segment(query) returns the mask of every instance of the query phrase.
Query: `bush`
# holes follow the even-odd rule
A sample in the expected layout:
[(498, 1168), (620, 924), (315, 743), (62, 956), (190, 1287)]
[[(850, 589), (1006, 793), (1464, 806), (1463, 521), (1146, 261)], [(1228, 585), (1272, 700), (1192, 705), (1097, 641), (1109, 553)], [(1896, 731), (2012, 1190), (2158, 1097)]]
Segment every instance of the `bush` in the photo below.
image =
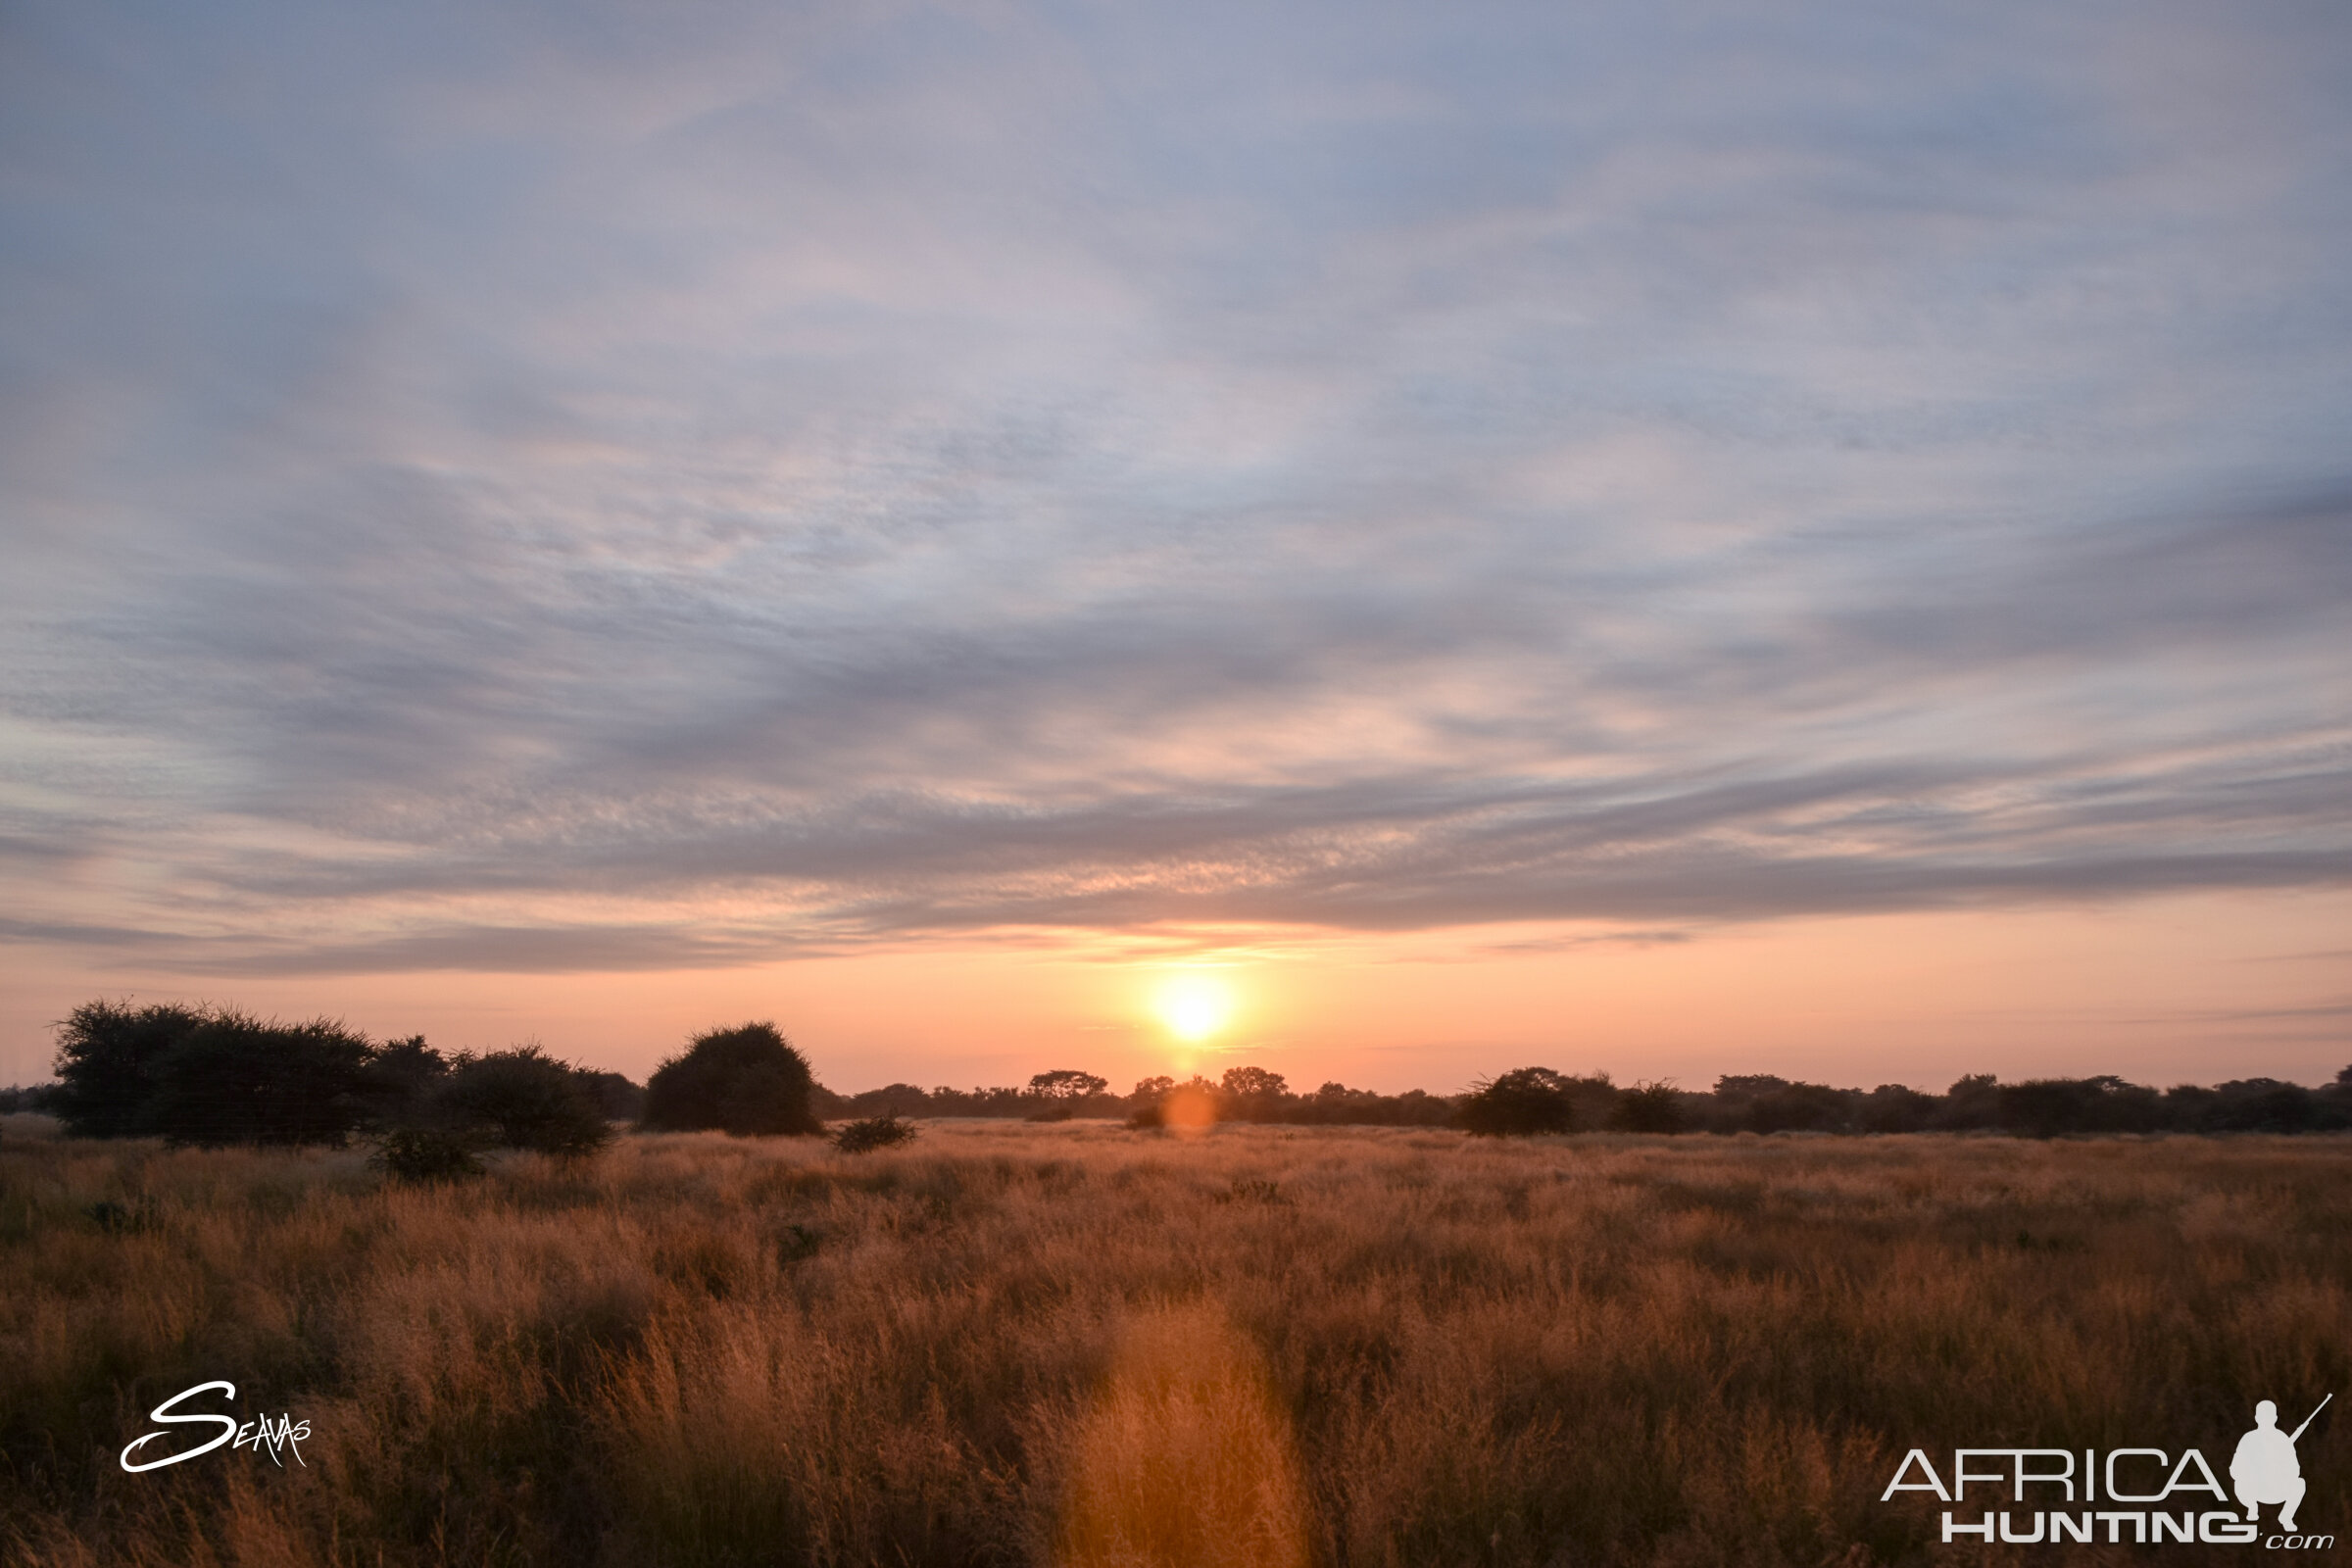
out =
[(80, 1137), (120, 1137), (135, 1135), (154, 1087), (153, 1068), (159, 1059), (208, 1020), (207, 1010), (178, 1004), (154, 1004), (134, 1009), (127, 1004), (98, 1001), (76, 1007), (59, 1027), (59, 1043), (52, 1067), (59, 1080), (45, 1108), (58, 1117), (69, 1135)]
[(1938, 1102), (1936, 1099), (1904, 1086), (1887, 1084), (1878, 1086), (1861, 1102), (1859, 1113), (1862, 1129), (1874, 1133), (1913, 1133), (1928, 1127)]
[(263, 1022), (239, 1011), (223, 1010), (209, 1017), (156, 1057), (147, 1072), (151, 1090), (130, 1130), (162, 1136), (169, 1144), (218, 1148), (232, 1145), (341, 1145), (361, 1122), (368, 1102), (371, 1046), (364, 1037), (326, 1018), (292, 1026)]
[(915, 1126), (892, 1114), (847, 1123), (833, 1134), (833, 1145), (844, 1153), (860, 1153), (912, 1141), (919, 1133)]
[(1525, 1066), (1477, 1085), (1455, 1112), (1459, 1126), (1477, 1136), (1520, 1136), (1572, 1131), (1575, 1123), (1575, 1102), (1569, 1080), (1550, 1068)]
[(824, 1130), (812, 1107), (813, 1081), (808, 1062), (769, 1022), (754, 1022), (729, 1030), (711, 1030), (694, 1039), (686, 1052), (662, 1063), (647, 1082), (643, 1125), (651, 1129), (683, 1131), (716, 1129), (738, 1136), (795, 1135), (821, 1136)]
[(1854, 1111), (1848, 1093), (1823, 1085), (1791, 1082), (1755, 1098), (1746, 1106), (1745, 1120), (1748, 1130), (1766, 1134), (1788, 1131), (1843, 1132), (1849, 1128)]
[(1679, 1094), (1667, 1082), (1642, 1083), (1621, 1095), (1611, 1114), (1610, 1125), (1617, 1130), (1643, 1133), (1676, 1133), (1684, 1130), (1689, 1123)]
[(585, 1075), (533, 1045), (474, 1057), (461, 1056), (435, 1098), (447, 1121), (459, 1129), (479, 1129), (501, 1146), (567, 1156), (590, 1155), (605, 1147), (614, 1135)]
[(584, 1083), (607, 1120), (635, 1121), (643, 1115), (645, 1102), (645, 1090), (618, 1071), (578, 1068)]
[(460, 1179), (481, 1175), (484, 1169), (465, 1140), (446, 1132), (410, 1127), (388, 1134), (368, 1163), (400, 1181), (425, 1183)]
[(417, 1126), (430, 1118), (433, 1099), (449, 1073), (451, 1064), (419, 1035), (385, 1043), (375, 1051), (367, 1066), (364, 1124), (378, 1131)]

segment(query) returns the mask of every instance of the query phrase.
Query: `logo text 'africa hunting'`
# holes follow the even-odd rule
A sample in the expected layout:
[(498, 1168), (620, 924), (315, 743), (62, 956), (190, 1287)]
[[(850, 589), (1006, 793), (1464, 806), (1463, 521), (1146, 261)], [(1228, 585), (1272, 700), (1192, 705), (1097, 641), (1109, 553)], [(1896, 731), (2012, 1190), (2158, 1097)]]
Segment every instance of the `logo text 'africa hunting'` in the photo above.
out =
[[(1969, 1486), (1992, 1487), (2015, 1511), (1984, 1511), (1977, 1521), (1952, 1508), (1942, 1512), (1942, 1539), (2029, 1544), (2060, 1542), (2155, 1544), (2164, 1543), (2253, 1544), (2278, 1548), (2332, 1547), (2334, 1537), (2298, 1534), (2296, 1515), (2306, 1492), (2295, 1446), (2331, 1394), (2291, 1434), (2278, 1430), (2277, 1404), (2265, 1398), (2255, 1408), (2256, 1425), (2241, 1438), (2230, 1462), (2230, 1490), (2225, 1488), (2199, 1449), (2186, 1448), (2176, 1459), (2159, 1447), (2125, 1447), (2106, 1451), (2058, 1449), (2011, 1447), (1954, 1449), (1948, 1486), (1924, 1449), (1909, 1449), (1880, 1500), (1907, 1492), (1931, 1493), (1945, 1503), (1966, 1504)], [(2276, 1530), (2266, 1536), (2259, 1520), (2263, 1507), (2276, 1507)]]

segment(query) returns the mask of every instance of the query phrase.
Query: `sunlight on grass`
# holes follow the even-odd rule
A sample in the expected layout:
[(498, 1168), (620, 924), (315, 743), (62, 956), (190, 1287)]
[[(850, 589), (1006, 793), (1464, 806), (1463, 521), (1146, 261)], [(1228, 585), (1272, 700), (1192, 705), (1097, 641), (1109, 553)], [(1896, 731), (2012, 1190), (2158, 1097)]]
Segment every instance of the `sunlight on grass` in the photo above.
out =
[(1071, 1478), (1057, 1561), (1065, 1568), (1303, 1568), (1310, 1561), (1305, 1497), (1288, 1421), (1264, 1376), (1258, 1351), (1213, 1306), (1198, 1304), (1141, 1310), (1122, 1325), (1110, 1373), (1076, 1420), (1062, 1460)]

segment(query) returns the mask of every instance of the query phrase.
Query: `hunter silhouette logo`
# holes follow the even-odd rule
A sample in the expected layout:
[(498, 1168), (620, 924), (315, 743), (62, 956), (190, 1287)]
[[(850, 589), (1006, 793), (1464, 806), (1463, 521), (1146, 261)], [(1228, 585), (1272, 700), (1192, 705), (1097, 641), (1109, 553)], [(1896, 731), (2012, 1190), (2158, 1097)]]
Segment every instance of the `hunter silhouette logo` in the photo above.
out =
[[(2333, 1396), (2329, 1393), (2292, 1432), (2279, 1430), (2278, 1404), (2265, 1398), (2254, 1407), (2255, 1426), (2240, 1438), (2229, 1464), (2228, 1490), (2200, 1450), (2190, 1447), (2175, 1456), (2157, 1447), (2121, 1447), (2108, 1450), (2006, 1447), (1953, 1449), (1948, 1484), (1923, 1449), (1909, 1449), (1881, 1497), (1883, 1503), (1905, 1492), (1930, 1492), (1946, 1504), (1966, 1504), (1970, 1485), (1995, 1488), (2013, 1511), (1985, 1511), (1973, 1521), (1965, 1511), (1948, 1507), (1941, 1515), (1941, 1540), (2022, 1544), (2066, 1543), (2259, 1544), (2270, 1549), (2326, 1549), (2334, 1546), (2334, 1536), (2299, 1534), (2297, 1515), (2307, 1490), (2296, 1446)], [(2276, 1507), (2276, 1531), (2266, 1535), (2258, 1522), (2264, 1507)]]
[(2295, 1531), (2295, 1515), (2307, 1489), (2301, 1474), (2295, 1444), (2332, 1397), (2330, 1393), (2292, 1434), (2281, 1434), (2277, 1427), (2278, 1412), (2276, 1402), (2264, 1398), (2256, 1405), (2256, 1427), (2241, 1438), (2229, 1468), (2238, 1500), (2245, 1506), (2247, 1521), (2256, 1521), (2261, 1504), (2280, 1505), (2277, 1523), (2283, 1532)]

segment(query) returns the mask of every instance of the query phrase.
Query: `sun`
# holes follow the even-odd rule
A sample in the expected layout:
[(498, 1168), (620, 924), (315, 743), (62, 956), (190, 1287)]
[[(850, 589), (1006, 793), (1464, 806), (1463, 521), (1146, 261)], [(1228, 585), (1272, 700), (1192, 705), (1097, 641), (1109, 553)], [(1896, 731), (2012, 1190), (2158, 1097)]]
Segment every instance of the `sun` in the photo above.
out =
[(1172, 978), (1159, 989), (1154, 1002), (1160, 1019), (1172, 1034), (1183, 1041), (1198, 1042), (1217, 1033), (1225, 1027), (1233, 1010), (1232, 993), (1223, 981), (1208, 975), (1187, 974)]

